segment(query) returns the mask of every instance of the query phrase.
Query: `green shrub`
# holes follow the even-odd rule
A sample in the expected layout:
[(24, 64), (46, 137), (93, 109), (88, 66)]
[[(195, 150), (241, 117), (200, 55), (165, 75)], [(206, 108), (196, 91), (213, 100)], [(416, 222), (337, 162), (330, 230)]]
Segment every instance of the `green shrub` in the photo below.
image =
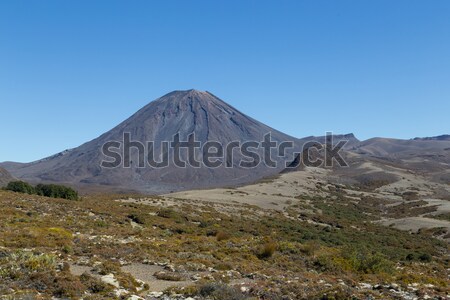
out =
[(373, 252), (366, 249), (353, 249), (355, 250), (347, 249), (343, 249), (342, 254), (343, 258), (346, 260), (353, 270), (362, 273), (369, 274), (392, 273), (394, 267), (392, 261), (388, 260), (385, 255), (384, 255), (379, 252)]
[(36, 194), (42, 196), (54, 198), (59, 198), (71, 200), (78, 200), (78, 193), (74, 190), (72, 188), (61, 185), (49, 184), (39, 184), (35, 187), (26, 182), (22, 181), (12, 181), (3, 189), (15, 192), (30, 194)]
[(35, 188), (37, 194), (41, 196), (56, 198), (61, 198), (71, 200), (78, 200), (78, 193), (74, 190), (71, 188), (61, 185), (47, 184), (49, 185), (43, 184), (38, 184)]
[(375, 254), (370, 255), (364, 259), (360, 262), (358, 270), (364, 273), (378, 274), (383, 273), (392, 273), (393, 269), (393, 263), (385, 258), (385, 256), (379, 253), (375, 253)]
[(320, 249), (320, 246), (317, 241), (309, 241), (300, 247), (300, 251), (304, 254), (308, 256), (314, 256), (316, 252)]
[(184, 216), (180, 213), (171, 208), (163, 208), (157, 212), (157, 215), (160, 217), (164, 218), (171, 219), (177, 223), (181, 223), (185, 221), (186, 221), (186, 217)]
[(431, 255), (427, 253), (422, 253), (424, 254), (420, 254), (418, 257), (419, 260), (423, 262), (430, 262), (432, 261), (432, 257)]
[(49, 254), (36, 254), (32, 252), (28, 251), (18, 250), (18, 251), (10, 253), (7, 252), (3, 253), (0, 259), (0, 279), (4, 280), (11, 279), (17, 280), (22, 278), (31, 273), (46, 272), (50, 272), (55, 268), (56, 264), (56, 256)]
[(35, 194), (35, 188), (29, 184), (25, 182), (21, 181), (11, 181), (13, 182), (9, 182), (7, 186), (6, 185), (5, 190), (7, 190), (15, 192), (30, 194)]
[(147, 221), (147, 216), (140, 214), (133, 213), (133, 214), (128, 215), (128, 218), (132, 221), (136, 223), (141, 225), (145, 225)]
[(408, 261), (417, 261), (426, 262), (430, 262), (432, 261), (432, 257), (430, 254), (426, 253), (410, 253), (404, 258)]

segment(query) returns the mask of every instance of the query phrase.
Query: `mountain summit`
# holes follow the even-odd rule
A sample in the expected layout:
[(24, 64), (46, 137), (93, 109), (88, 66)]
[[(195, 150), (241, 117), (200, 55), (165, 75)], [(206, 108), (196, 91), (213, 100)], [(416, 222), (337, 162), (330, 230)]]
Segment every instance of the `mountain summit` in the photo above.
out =
[[(101, 167), (102, 161), (110, 161), (102, 149), (107, 142), (122, 143), (114, 152), (123, 152), (124, 134), (128, 134), (131, 143), (138, 142), (145, 146), (151, 141), (155, 161), (160, 160), (167, 151), (164, 147), (164, 143), (170, 143), (177, 135), (180, 141), (187, 141), (190, 135), (194, 135), (196, 140), (203, 145), (208, 142), (219, 143), (224, 146), (232, 142), (263, 141), (265, 135), (270, 133), (272, 140), (277, 142), (288, 141), (298, 143), (297, 139), (282, 133), (247, 116), (209, 92), (188, 90), (186, 91), (174, 91), (149, 103), (129, 118), (101, 136), (76, 148), (68, 150), (38, 161), (26, 164), (8, 163), (1, 164), (18, 178), (32, 182), (53, 182), (69, 184), (90, 189), (101, 187), (114, 188), (118, 190), (131, 190), (149, 193), (162, 193), (187, 189), (242, 184), (278, 173), (284, 166), (283, 158), (277, 158), (279, 163), (277, 168), (270, 168), (262, 163), (251, 169), (241, 167), (238, 163), (242, 158), (239, 153), (232, 157), (233, 168), (228, 168), (224, 165), (212, 168), (203, 166), (195, 167), (188, 164), (185, 168), (178, 167), (173, 160), (169, 160), (169, 166), (162, 168), (156, 168), (146, 165), (142, 168), (140, 152), (135, 146), (131, 148), (128, 167), (122, 164), (129, 158), (123, 156), (121, 165), (110, 168)], [(201, 160), (202, 152), (197, 150), (194, 158)], [(182, 152), (181, 157), (185, 162), (188, 158), (188, 154)]]

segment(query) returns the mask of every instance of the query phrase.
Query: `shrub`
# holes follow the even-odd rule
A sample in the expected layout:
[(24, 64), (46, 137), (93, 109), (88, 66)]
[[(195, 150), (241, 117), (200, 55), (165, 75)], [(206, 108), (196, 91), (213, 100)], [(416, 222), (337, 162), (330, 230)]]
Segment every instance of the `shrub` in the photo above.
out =
[(171, 218), (176, 215), (176, 213), (173, 209), (169, 208), (161, 208), (157, 213), (158, 216), (164, 218)]
[(406, 257), (405, 259), (408, 261), (418, 261), (416, 260), (423, 262), (430, 262), (432, 261), (432, 257), (430, 254), (426, 253), (409, 253)]
[(407, 191), (402, 194), (402, 198), (407, 201), (415, 200), (419, 199), (419, 196), (417, 192)]
[(277, 247), (276, 243), (272, 242), (267, 242), (262, 246), (257, 254), (257, 257), (261, 259), (266, 259), (271, 257), (275, 252), (277, 248)]
[(47, 184), (49, 185), (43, 184), (39, 184), (35, 187), (26, 182), (22, 181), (12, 181), (3, 189), (8, 190), (15, 192), (30, 194), (36, 194), (42, 196), (55, 198), (59, 198), (71, 200), (78, 200), (78, 193), (74, 190), (72, 188), (61, 185)]
[(217, 241), (220, 241), (227, 240), (231, 237), (230, 236), (227, 232), (222, 231), (218, 231), (220, 232), (217, 232), (216, 237)]
[(97, 278), (93, 277), (87, 273), (83, 273), (80, 277), (80, 279), (84, 286), (92, 293), (98, 293), (109, 292), (113, 290), (112, 286), (108, 284), (103, 282)]
[(63, 276), (57, 277), (55, 281), (55, 285), (53, 293), (54, 296), (62, 298), (77, 298), (82, 296), (83, 292), (86, 288), (81, 282), (79, 278), (76, 277), (69, 274), (64, 274)]
[(131, 214), (127, 217), (132, 221), (138, 224), (142, 225), (146, 224), (146, 216), (139, 214)]
[(379, 253), (375, 253), (366, 257), (360, 262), (359, 263), (357, 270), (367, 274), (368, 273), (374, 274), (385, 273), (391, 273), (393, 270), (393, 263), (385, 258), (384, 255), (383, 255)]
[(233, 267), (230, 263), (222, 262), (220, 263), (216, 265), (215, 264), (215, 269), (221, 271), (225, 271), (232, 270), (233, 268)]
[(423, 262), (430, 262), (432, 261), (432, 257), (431, 255), (427, 253), (422, 253), (424, 254), (420, 254), (418, 257), (419, 260)]
[[(56, 261), (54, 256), (50, 255), (37, 255), (25, 253), (23, 253), (24, 255), (21, 262), (21, 266), (28, 270), (29, 271), (45, 271), (53, 269), (55, 266)], [(23, 254), (18, 254), (21, 255)]]
[(184, 221), (186, 221), (186, 218), (181, 214), (173, 209), (169, 208), (163, 208), (157, 212), (157, 215), (160, 217), (174, 220), (177, 223), (181, 223)]
[(314, 256), (316, 252), (320, 249), (320, 245), (315, 241), (308, 241), (308, 242), (301, 246), (300, 251), (306, 255), (309, 256)]
[(137, 291), (136, 287), (137, 288), (141, 286), (139, 282), (130, 274), (121, 272), (122, 273), (116, 274), (116, 278), (120, 285), (122, 287), (127, 290), (131, 292), (135, 292)]
[(61, 185), (47, 184), (49, 185), (42, 184), (38, 184), (35, 188), (37, 194), (41, 196), (56, 198), (61, 198), (71, 200), (78, 200), (78, 193), (74, 190), (71, 188)]
[(408, 261), (413, 261), (415, 258), (415, 254), (411, 253), (407, 254), (407, 255), (405, 259)]
[(167, 272), (162, 271), (158, 272), (155, 272), (153, 276), (159, 280), (172, 281), (181, 281), (185, 280), (184, 276), (183, 276), (180, 274), (172, 272)]
[(21, 181), (11, 181), (13, 182), (9, 182), (7, 186), (6, 185), (5, 190), (7, 190), (15, 192), (30, 194), (35, 194), (35, 188), (29, 184), (25, 182)]
[(353, 249), (349, 247), (345, 247), (339, 251), (332, 251), (328, 253), (320, 255), (314, 260), (314, 265), (318, 271), (325, 272), (339, 273), (346, 272), (356, 272), (360, 274), (374, 274), (378, 275), (385, 274), (392, 274), (394, 271), (394, 262), (389, 260), (387, 257), (379, 252), (369, 250), (362, 248)]
[(99, 267), (98, 273), (101, 275), (107, 275), (111, 273), (115, 274), (120, 273), (120, 265), (118, 262), (112, 261), (104, 261)]
[(28, 251), (19, 250), (12, 253), (3, 253), (3, 256), (0, 260), (0, 279), (6, 280), (11, 279), (16, 280), (21, 279), (27, 275), (32, 274), (30, 273), (50, 272), (55, 269), (56, 263), (56, 258), (54, 255), (42, 254), (36, 254), (32, 252)]
[(212, 283), (206, 283), (200, 287), (198, 292), (202, 297), (206, 297), (217, 300), (242, 300), (247, 299), (241, 292), (234, 288), (224, 284)]

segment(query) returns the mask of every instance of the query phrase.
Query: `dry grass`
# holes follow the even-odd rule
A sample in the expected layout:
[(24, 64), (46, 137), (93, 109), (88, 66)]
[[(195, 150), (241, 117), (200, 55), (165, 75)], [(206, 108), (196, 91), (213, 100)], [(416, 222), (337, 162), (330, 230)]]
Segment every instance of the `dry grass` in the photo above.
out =
[[(447, 287), (441, 278), (446, 273), (448, 245), (433, 238), (426, 231), (413, 235), (367, 222), (367, 216), (362, 212), (369, 210), (375, 215), (378, 211), (366, 203), (354, 204), (343, 196), (331, 203), (322, 197), (308, 199), (311, 206), (322, 212), (310, 216), (318, 222), (331, 225), (326, 227), (287, 217), (283, 213), (245, 208), (238, 214), (229, 214), (212, 205), (181, 202), (170, 207), (162, 207), (158, 204), (147, 205), (114, 201), (120, 197), (113, 195), (102, 195), (87, 197), (78, 202), (17, 194), (0, 190), (0, 219), (2, 223), (0, 230), (0, 294), (10, 294), (9, 288), (28, 293), (40, 292), (51, 297), (74, 297), (85, 291), (96, 295), (97, 299), (114, 299), (113, 288), (100, 282), (88, 274), (73, 276), (66, 270), (60, 271), (58, 266), (65, 262), (83, 259), (92, 267), (95, 263), (98, 274), (114, 274), (121, 286), (135, 293), (138, 283), (129, 275), (120, 270), (120, 261), (135, 262), (149, 261), (170, 263), (178, 270), (203, 270), (214, 269), (209, 280), (218, 285), (231, 281), (227, 274), (237, 273), (258, 283), (251, 289), (254, 297), (273, 299), (285, 294), (294, 297), (301, 295), (312, 297), (325, 292), (324, 286), (317, 282), (321, 279), (334, 284), (336, 276), (357, 282), (362, 278), (373, 283), (394, 282), (401, 284), (411, 281), (436, 284), (435, 294), (444, 295)], [(182, 272), (165, 271), (155, 275), (164, 280), (183, 280)], [(12, 257), (20, 248), (34, 249), (31, 256)], [(295, 281), (287, 282), (295, 277), (308, 279), (308, 292)], [(130, 220), (140, 224), (140, 228), (131, 227)], [(14, 271), (18, 265), (23, 269), (18, 276)], [(200, 288), (194, 288), (190, 293), (198, 295)], [(422, 279), (411, 276), (417, 273), (423, 274)], [(236, 292), (233, 288), (227, 289), (231, 296)], [(431, 255), (431, 261), (425, 259), (425, 254)], [(391, 266), (401, 266), (401, 271)], [(40, 290), (44, 283), (48, 288)], [(214, 288), (211, 294), (222, 288)]]

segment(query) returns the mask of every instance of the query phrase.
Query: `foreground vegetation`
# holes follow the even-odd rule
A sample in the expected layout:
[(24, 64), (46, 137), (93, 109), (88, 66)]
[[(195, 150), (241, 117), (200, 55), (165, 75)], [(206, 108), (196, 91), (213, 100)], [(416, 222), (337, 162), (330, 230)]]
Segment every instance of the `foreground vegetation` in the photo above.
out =
[(70, 200), (79, 200), (78, 194), (75, 190), (69, 187), (61, 185), (49, 184), (40, 184), (33, 186), (26, 182), (22, 181), (13, 181), (8, 183), (4, 190), (12, 191), (15, 192), (29, 194), (34, 194), (47, 197), (67, 199)]
[[(265, 211), (249, 205), (237, 205), (233, 207), (184, 201), (173, 203), (157, 197), (144, 199), (110, 196), (87, 197), (78, 202), (0, 191), (0, 295), (20, 296), (41, 294), (43, 298), (125, 299), (131, 295), (149, 295), (149, 286), (138, 281), (121, 267), (132, 263), (163, 266), (164, 271), (155, 274), (155, 278), (188, 284), (175, 284), (165, 293), (209, 299), (384, 299), (397, 297), (403, 291), (419, 296), (445, 297), (448, 292), (448, 244), (436, 239), (428, 232), (413, 234), (379, 226), (370, 221), (376, 219), (376, 206), (367, 201), (363, 206), (353, 203), (337, 192), (333, 198), (298, 196), (298, 203), (292, 203), (286, 211)], [(74, 275), (70, 268), (78, 265), (87, 266), (94, 271)], [(110, 274), (117, 280), (120, 289), (100, 279)]]

